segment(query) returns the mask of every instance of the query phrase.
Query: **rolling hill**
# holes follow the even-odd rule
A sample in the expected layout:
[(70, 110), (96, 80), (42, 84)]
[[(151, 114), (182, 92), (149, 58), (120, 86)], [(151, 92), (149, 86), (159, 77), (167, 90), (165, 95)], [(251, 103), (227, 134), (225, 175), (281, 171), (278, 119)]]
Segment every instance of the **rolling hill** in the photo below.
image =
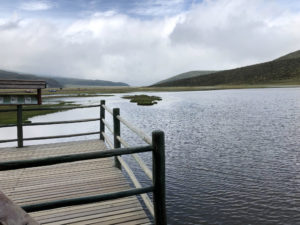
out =
[(154, 84), (154, 85), (167, 82), (178, 80), (182, 79), (195, 77), (198, 76), (205, 75), (216, 72), (218, 71), (190, 71), (188, 72), (182, 73), (171, 77), (167, 79), (160, 81)]
[(300, 58), (300, 50), (293, 52), (283, 56), (273, 61), (284, 60), (295, 59)]
[(109, 86), (129, 86), (128, 84), (121, 82), (116, 82), (101, 80), (94, 80), (80, 79), (70, 78), (58, 77), (54, 77), (54, 79), (66, 87), (71, 86)]
[(189, 78), (182, 79), (164, 82), (153, 85), (151, 86), (161, 87), (200, 86), (230, 85), (244, 85), (267, 84), (300, 84), (300, 51), (296, 51), (281, 57), (275, 60), (267, 62), (243, 67), (239, 68), (221, 71)]
[(29, 80), (43, 80), (47, 82), (47, 87), (53, 88), (57, 88), (69, 86), (121, 86), (129, 86), (128, 84), (120, 82), (116, 82), (100, 80), (75, 79), (71, 78), (52, 77), (40, 76), (30, 74), (26, 74), (1, 70), (0, 71), (0, 79), (4, 79)]

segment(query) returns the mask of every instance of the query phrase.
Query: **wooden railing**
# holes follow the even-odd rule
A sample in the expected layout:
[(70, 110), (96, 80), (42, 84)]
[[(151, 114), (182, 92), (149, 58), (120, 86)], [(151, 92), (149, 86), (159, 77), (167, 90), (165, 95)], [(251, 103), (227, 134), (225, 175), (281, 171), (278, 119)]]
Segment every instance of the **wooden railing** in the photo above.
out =
[(24, 145), (24, 141), (40, 140), (49, 139), (64, 138), (80, 136), (99, 134), (100, 133), (99, 131), (95, 132), (81, 133), (64, 135), (50, 136), (40, 137), (24, 138), (23, 135), (23, 127), (26, 126), (48, 125), (63, 124), (74, 123), (87, 122), (100, 120), (100, 118), (88, 119), (80, 120), (58, 121), (47, 122), (31, 123), (23, 123), (22, 116), (23, 118), (23, 112), (26, 111), (39, 111), (60, 110), (67, 110), (83, 108), (100, 107), (100, 105), (77, 106), (75, 107), (60, 107), (38, 108), (25, 108), (24, 110), (22, 105), (18, 105), (16, 109), (0, 110), (0, 114), (2, 112), (17, 112), (17, 124), (15, 124), (1, 125), (0, 128), (14, 127), (17, 126), (17, 139), (12, 139), (0, 140), (0, 143), (14, 142), (18, 142), (18, 147), (23, 147)]
[[(19, 105), (16, 110), (0, 110), (0, 112), (10, 112), (17, 111), (17, 124), (6, 125), (0, 126), (0, 128), (17, 126), (17, 139), (0, 140), (1, 143), (18, 141), (18, 147), (23, 147), (23, 141), (73, 137), (78, 136), (100, 134), (100, 140), (105, 141), (111, 150), (93, 152), (59, 156), (27, 160), (23, 160), (4, 162), (0, 162), (0, 171), (34, 167), (44, 166), (76, 161), (109, 157), (114, 157), (115, 166), (120, 169), (124, 168), (135, 187), (136, 188), (125, 191), (104, 194), (100, 195), (77, 198), (48, 202), (33, 205), (21, 206), (25, 211), (30, 212), (43, 210), (67, 206), (91, 203), (136, 195), (140, 195), (150, 213), (154, 218), (155, 224), (159, 224), (163, 225), (167, 224), (166, 208), (165, 203), (165, 151), (164, 134), (161, 130), (152, 132), (152, 138), (131, 124), (120, 116), (120, 110), (117, 108), (111, 109), (105, 105), (105, 101), (103, 99), (100, 105), (95, 105), (75, 107), (45, 108), (24, 109)], [(91, 107), (100, 107), (100, 118), (77, 120), (28, 123), (22, 123), (22, 111), (43, 110), (63, 110), (83, 108), (88, 108)], [(51, 125), (58, 124), (80, 123), (83, 122), (97, 121), (100, 120), (100, 131), (94, 132), (42, 137), (23, 138), (23, 126)], [(128, 154), (132, 156), (152, 182), (152, 185), (148, 187), (143, 187), (140, 183), (127, 163), (122, 159), (121, 155)], [(122, 123), (146, 142), (147, 146), (130, 147), (128, 143), (121, 137), (121, 123)], [(152, 152), (152, 172), (136, 153)], [(113, 118), (113, 126), (111, 127), (105, 118), (106, 116), (106, 110)], [(106, 127), (113, 136), (113, 141), (110, 140), (109, 135), (105, 134)], [(153, 203), (146, 193), (153, 192)]]

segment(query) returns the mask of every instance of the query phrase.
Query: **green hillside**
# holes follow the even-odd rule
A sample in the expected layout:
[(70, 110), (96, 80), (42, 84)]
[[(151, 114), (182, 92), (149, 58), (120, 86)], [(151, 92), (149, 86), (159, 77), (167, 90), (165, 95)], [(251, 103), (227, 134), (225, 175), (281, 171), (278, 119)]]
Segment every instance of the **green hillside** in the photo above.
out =
[(284, 56), (276, 60), (244, 67), (212, 73), (210, 74), (172, 81), (162, 83), (153, 85), (159, 87), (165, 87), (196, 86), (204, 86), (227, 85), (247, 85), (270, 84), (300, 84), (300, 51), (297, 51)]
[(44, 76), (40, 76), (20, 73), (1, 70), (0, 71), (0, 79), (7, 79), (28, 80), (43, 80), (47, 82), (47, 87), (53, 88), (57, 88), (69, 86), (79, 86), (77, 87), (84, 86), (129, 86), (128, 84), (120, 82), (116, 82), (100, 80), (75, 79), (71, 78), (51, 77), (51, 78)]
[(169, 78), (158, 82), (153, 85), (155, 85), (167, 82), (178, 80), (182, 79), (195, 77), (198, 76), (205, 75), (216, 72), (218, 71), (190, 71), (188, 72), (182, 73), (175, 76), (173, 76)]
[(300, 50), (293, 52), (283, 56), (275, 60), (275, 61), (278, 60), (282, 60), (295, 59), (300, 58)]
[(66, 87), (75, 86), (113, 86), (129, 86), (128, 84), (120, 82), (116, 82), (101, 80), (94, 80), (78, 79), (70, 78), (58, 77), (54, 77), (54, 79)]

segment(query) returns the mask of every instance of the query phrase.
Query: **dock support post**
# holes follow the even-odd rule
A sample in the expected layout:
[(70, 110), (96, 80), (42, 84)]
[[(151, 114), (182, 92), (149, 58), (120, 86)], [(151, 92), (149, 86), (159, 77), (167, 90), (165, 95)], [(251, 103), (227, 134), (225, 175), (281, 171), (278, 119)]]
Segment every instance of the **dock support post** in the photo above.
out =
[[(114, 148), (119, 148), (121, 147), (121, 143), (120, 142), (117, 138), (119, 135), (120, 137), (120, 120), (116, 117), (120, 115), (120, 111), (119, 108), (114, 108), (113, 111), (113, 118), (114, 134)], [(122, 168), (120, 163), (117, 157), (115, 155), (115, 166), (120, 169)]]
[(40, 88), (38, 90), (37, 88), (37, 93), (38, 105), (41, 105), (42, 103), (42, 92)]
[(100, 140), (103, 140), (104, 142), (104, 137), (102, 133), (103, 132), (105, 132), (105, 125), (103, 121), (102, 122), (102, 118), (104, 121), (105, 117), (105, 109), (101, 106), (104, 105), (105, 105), (105, 100), (101, 100), (100, 103)]
[(19, 148), (23, 147), (23, 129), (22, 122), (23, 124), (22, 117), (22, 105), (17, 105), (17, 132), (18, 146)]
[(166, 202), (165, 185), (165, 149), (164, 132), (160, 131), (155, 131), (153, 132), (152, 132), (153, 158), (152, 156), (153, 162), (153, 184), (154, 188), (153, 195), (155, 224), (158, 225), (167, 225), (166, 206), (165, 200)]

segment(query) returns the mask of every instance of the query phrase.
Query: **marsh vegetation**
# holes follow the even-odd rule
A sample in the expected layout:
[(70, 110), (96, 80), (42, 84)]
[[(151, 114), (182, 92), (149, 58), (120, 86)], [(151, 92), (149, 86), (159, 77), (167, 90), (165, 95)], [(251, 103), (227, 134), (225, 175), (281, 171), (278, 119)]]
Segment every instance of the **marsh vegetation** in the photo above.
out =
[(135, 103), (137, 103), (137, 105), (141, 105), (148, 106), (152, 105), (157, 104), (157, 101), (161, 101), (162, 100), (161, 97), (155, 96), (150, 96), (146, 95), (142, 94), (144, 95), (128, 95), (121, 97), (125, 99), (130, 99), (130, 102)]

